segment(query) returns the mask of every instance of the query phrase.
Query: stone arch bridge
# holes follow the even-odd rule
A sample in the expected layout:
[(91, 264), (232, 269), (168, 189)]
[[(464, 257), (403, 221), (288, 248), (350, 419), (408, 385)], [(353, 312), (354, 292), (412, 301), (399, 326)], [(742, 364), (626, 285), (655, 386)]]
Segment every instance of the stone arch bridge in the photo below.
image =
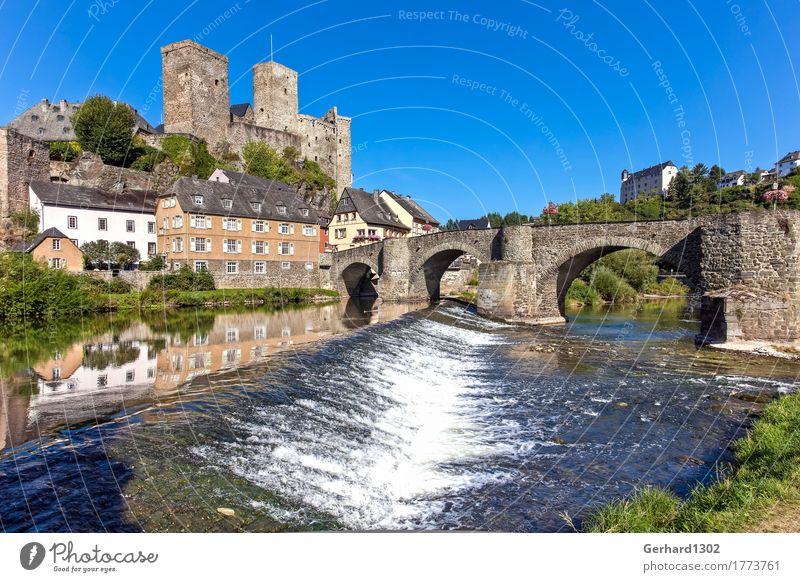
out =
[(468, 252), (480, 261), (477, 306), (479, 314), (507, 321), (532, 324), (565, 322), (564, 300), (568, 287), (581, 271), (603, 255), (627, 248), (641, 249), (660, 257), (662, 263), (685, 275), (702, 295), (700, 341), (742, 339), (792, 340), (800, 338), (800, 211), (765, 211), (676, 220), (560, 225), (530, 225), (466, 231), (447, 231), (416, 237), (392, 239), (332, 254), (330, 274), (331, 284), (345, 296), (376, 295), (386, 301), (438, 299), (440, 279), (453, 260)]

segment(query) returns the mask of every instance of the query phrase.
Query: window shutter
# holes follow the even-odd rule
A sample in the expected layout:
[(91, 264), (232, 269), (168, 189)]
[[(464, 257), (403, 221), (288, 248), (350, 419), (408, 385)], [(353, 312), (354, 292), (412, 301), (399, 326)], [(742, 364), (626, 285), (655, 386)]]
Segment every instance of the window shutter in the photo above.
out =
[(256, 232), (256, 222), (255, 220), (251, 220), (251, 232)]
[(242, 252), (242, 242), (241, 240), (237, 240), (237, 252), (240, 253)]
[(192, 227), (196, 227), (196, 216), (194, 215), (190, 215), (190, 226)]
[(265, 254), (269, 254), (269, 242), (267, 241), (265, 241), (264, 246), (264, 250)]
[(211, 240), (213, 239), (207, 238), (206, 241), (206, 251), (209, 252), (211, 251)]
[(252, 240), (250, 242), (250, 252), (254, 254), (255, 254), (256, 250), (256, 241)]
[(212, 218), (209, 216), (207, 216), (205, 220), (206, 220), (206, 228), (212, 228)]
[(222, 222), (222, 229), (227, 231), (228, 229), (228, 221), (225, 219), (223, 219)]
[(290, 224), (289, 226), (289, 230), (290, 234), (294, 234), (294, 224)]
[(290, 255), (294, 255), (294, 243), (290, 243), (289, 248), (289, 253)]
[(242, 230), (242, 221), (241, 219), (237, 219), (237, 230), (240, 231)]
[(190, 250), (194, 252), (196, 249), (195, 241), (195, 237), (191, 237), (190, 240)]

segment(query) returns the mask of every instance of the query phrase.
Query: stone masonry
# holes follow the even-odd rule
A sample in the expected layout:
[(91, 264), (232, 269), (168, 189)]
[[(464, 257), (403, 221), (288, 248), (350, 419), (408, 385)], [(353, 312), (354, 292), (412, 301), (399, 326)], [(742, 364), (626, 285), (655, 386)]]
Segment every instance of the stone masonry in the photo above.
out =
[(330, 285), (347, 295), (378, 295), (385, 300), (414, 300), (439, 297), (441, 276), (454, 259), (468, 252), (479, 260), (478, 313), (511, 322), (534, 324), (565, 322), (564, 299), (571, 282), (590, 264), (606, 254), (631, 247), (658, 255), (662, 263), (683, 274), (703, 296), (699, 342), (716, 342), (738, 339), (800, 340), (800, 211), (762, 211), (681, 220), (548, 226), (532, 225), (468, 231), (447, 231), (419, 237), (394, 239), (334, 253), (329, 274)]
[(24, 135), (11, 128), (0, 128), (0, 239), (5, 239), (10, 229), (9, 216), (16, 212), (23, 211), (28, 208), (29, 185), (31, 181), (49, 180), (49, 146), (45, 143)]
[(338, 194), (352, 183), (351, 136), (351, 119), (339, 115), (335, 106), (321, 118), (298, 114), (298, 72), (273, 61), (256, 64), (253, 68), (253, 123), (246, 119), (234, 121), (229, 107), (228, 58), (189, 39), (161, 47), (164, 101), (164, 128), (166, 133), (188, 134), (205, 139), (213, 153), (233, 152), (240, 153), (248, 141), (262, 141), (279, 151), (289, 146), (296, 148), (305, 157), (320, 164), (321, 168), (336, 180)]

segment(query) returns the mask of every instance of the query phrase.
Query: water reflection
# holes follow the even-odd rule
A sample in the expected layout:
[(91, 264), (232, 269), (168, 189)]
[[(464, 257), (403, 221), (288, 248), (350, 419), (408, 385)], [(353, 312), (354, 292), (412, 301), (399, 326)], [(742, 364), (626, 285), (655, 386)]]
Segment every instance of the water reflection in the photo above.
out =
[(53, 429), (104, 419), (122, 409), (174, 391), (180, 386), (216, 372), (239, 368), (289, 349), (367, 325), (390, 320), (420, 306), (412, 304), (381, 303), (368, 299), (352, 299), (345, 304), (332, 304), (279, 311), (221, 312), (181, 312), (129, 323), (120, 331), (111, 319), (104, 325), (109, 331), (97, 333), (48, 351), (46, 347), (54, 341), (48, 330), (24, 339), (34, 349), (16, 350), (23, 355), (9, 356), (15, 351), (0, 344), (0, 353), (6, 354), (4, 370), (14, 370), (0, 375), (0, 451), (18, 447)]

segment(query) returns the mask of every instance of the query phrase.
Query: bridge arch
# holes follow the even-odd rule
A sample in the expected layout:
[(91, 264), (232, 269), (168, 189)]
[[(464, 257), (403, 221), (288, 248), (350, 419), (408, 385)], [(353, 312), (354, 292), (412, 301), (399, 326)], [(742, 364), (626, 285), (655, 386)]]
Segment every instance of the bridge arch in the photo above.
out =
[(672, 265), (670, 249), (665, 248), (655, 241), (632, 237), (606, 236), (577, 241), (570, 249), (561, 251), (551, 260), (543, 271), (540, 281), (544, 294), (549, 295), (554, 299), (560, 316), (565, 316), (565, 306), (566, 294), (574, 280), (590, 265), (606, 255), (625, 249), (635, 249), (647, 252), (658, 257), (662, 262), (666, 262), (677, 269), (680, 265)]
[(488, 250), (463, 240), (447, 241), (428, 248), (413, 257), (410, 265), (409, 276), (410, 295), (422, 299), (436, 300), (440, 298), (440, 287), (442, 277), (449, 266), (458, 258), (466, 254), (474, 256), (481, 262), (489, 261), (490, 256)]
[(379, 272), (378, 264), (366, 258), (362, 257), (341, 266), (338, 271), (338, 280), (336, 284), (340, 293), (344, 297), (374, 297), (378, 295), (376, 286), (377, 276)]

